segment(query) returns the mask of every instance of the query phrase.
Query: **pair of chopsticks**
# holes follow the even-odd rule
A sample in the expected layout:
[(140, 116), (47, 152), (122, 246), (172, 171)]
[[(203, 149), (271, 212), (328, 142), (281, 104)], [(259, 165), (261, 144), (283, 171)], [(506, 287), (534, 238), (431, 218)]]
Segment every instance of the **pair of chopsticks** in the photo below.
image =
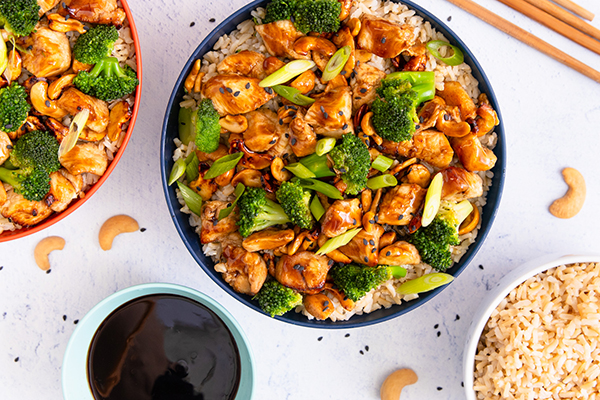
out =
[[(550, 28), (600, 55), (600, 31), (572, 14), (546, 0), (498, 0), (503, 3)], [(450, 2), (495, 27), (554, 59), (572, 68), (600, 84), (600, 73), (594, 69), (574, 58), (512, 23), (502, 18), (474, 2), (470, 0), (447, 0)], [(588, 11), (576, 5), (569, 0), (554, 0), (564, 6), (568, 5), (572, 11), (587, 19), (593, 19), (594, 15)]]

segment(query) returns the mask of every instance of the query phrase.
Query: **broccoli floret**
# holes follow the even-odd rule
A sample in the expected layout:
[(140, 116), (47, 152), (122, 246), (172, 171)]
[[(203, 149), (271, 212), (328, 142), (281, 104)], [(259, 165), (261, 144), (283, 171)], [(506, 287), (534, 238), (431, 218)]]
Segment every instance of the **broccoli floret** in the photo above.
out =
[(397, 266), (389, 266), (365, 267), (355, 264), (346, 264), (332, 268), (329, 273), (333, 280), (336, 286), (342, 290), (347, 297), (356, 302), (367, 294), (371, 290), (377, 287), (386, 281), (392, 278), (398, 278), (406, 276), (406, 271), (403, 267)]
[(83, 63), (90, 64), (95, 64), (99, 62), (104, 58), (110, 55), (114, 46), (114, 43), (118, 40), (119, 36), (117, 29), (112, 25), (96, 25), (86, 32), (79, 36), (73, 47), (73, 55), (75, 59)]
[(25, 88), (15, 82), (14, 82), (9, 86), (0, 90), (0, 130), (7, 132), (15, 132), (25, 121), (31, 108), (31, 107), (27, 101), (27, 94)]
[(298, 0), (293, 13), (293, 19), (296, 29), (305, 34), (309, 32), (316, 32), (320, 33), (327, 32), (338, 32), (340, 25), (341, 2), (335, 0)]
[(36, 0), (2, 0), (0, 3), (0, 25), (2, 25), (6, 31), (15, 36), (27, 36), (34, 30), (36, 25), (39, 20), (39, 13), (40, 7)]
[(343, 135), (343, 140), (341, 144), (336, 146), (329, 154), (333, 161), (334, 167), (341, 175), (342, 181), (347, 184), (346, 193), (351, 195), (355, 195), (361, 192), (366, 186), (368, 173), (371, 165), (370, 154), (367, 147), (358, 137), (351, 133)]
[(80, 71), (73, 81), (76, 87), (84, 93), (105, 101), (110, 101), (120, 98), (133, 92), (139, 83), (135, 72), (129, 66), (121, 67), (116, 57), (105, 57), (97, 63), (90, 72)]
[(270, 280), (272, 281), (265, 282), (260, 290), (252, 299), (257, 300), (262, 310), (272, 316), (279, 316), (284, 314), (298, 305), (302, 304), (302, 295), (294, 290), (283, 285), (275, 280)]
[(410, 140), (415, 130), (415, 126), (418, 121), (416, 110), (417, 102), (417, 93), (412, 90), (409, 82), (400, 80), (383, 80), (381, 85), (377, 90), (379, 97), (373, 101), (372, 108), (373, 115), (371, 120), (378, 135), (385, 139), (396, 142)]
[(286, 20), (291, 19), (297, 0), (275, 0), (266, 5), (266, 13), (263, 19), (263, 23), (265, 24), (281, 20)]
[(24, 168), (16, 170), (11, 170), (0, 166), (0, 180), (9, 184), (12, 186), (15, 192), (20, 194), (28, 200), (33, 201), (41, 201), (50, 190), (50, 179), (48, 174), (41, 169), (35, 168)]
[(243, 194), (238, 201), (239, 213), (239, 219), (237, 223), (239, 227), (239, 231), (242, 236), (246, 237), (256, 231), (262, 230), (274, 225), (290, 223), (290, 220), (281, 206), (273, 201), (266, 197), (266, 191), (261, 188), (247, 187)]
[(195, 117), (196, 133), (195, 142), (198, 149), (203, 152), (208, 153), (214, 152), (219, 147), (220, 132), (219, 115), (213, 105), (212, 100), (208, 99), (203, 99), (199, 104)]
[(276, 194), (277, 199), (284, 210), (286, 214), (293, 223), (304, 229), (312, 229), (313, 225), (313, 221), (312, 214), (310, 210), (310, 203), (311, 195), (310, 191), (303, 189), (297, 182), (285, 181), (281, 185)]

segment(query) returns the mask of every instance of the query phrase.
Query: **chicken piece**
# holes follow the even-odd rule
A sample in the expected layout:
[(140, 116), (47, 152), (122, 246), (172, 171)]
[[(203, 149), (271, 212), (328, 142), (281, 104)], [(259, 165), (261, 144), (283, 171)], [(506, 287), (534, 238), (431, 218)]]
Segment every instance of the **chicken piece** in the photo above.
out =
[(53, 211), (58, 212), (65, 210), (72, 200), (78, 197), (78, 192), (69, 179), (67, 179), (61, 172), (57, 171), (50, 174), (50, 191), (48, 196), (46, 197), (45, 202)]
[(21, 195), (16, 193), (12, 190), (6, 192), (6, 200), (0, 208), (0, 213), (3, 217), (8, 218), (14, 223), (23, 226), (32, 226), (42, 221), (52, 214), (51, 208), (46, 205), (44, 201), (30, 201), (26, 199)]
[(472, 198), (483, 196), (483, 187), (482, 178), (477, 174), (458, 167), (449, 167), (439, 172), (443, 175), (442, 197), (443, 200), (454, 201), (460, 201)]
[(206, 153), (199, 150), (195, 150), (196, 155), (198, 158), (200, 162), (204, 162), (211, 161), (213, 162), (229, 154), (227, 146), (223, 144), (219, 144), (218, 149), (211, 153)]
[(68, 15), (80, 21), (97, 24), (111, 24), (118, 28), (122, 26), (126, 16), (125, 12), (122, 8), (118, 7), (117, 0), (64, 0), (59, 10), (59, 14), (64, 16)]
[(477, 108), (474, 102), (459, 82), (455, 81), (449, 81), (444, 83), (444, 90), (436, 92), (436, 95), (441, 97), (449, 106), (457, 106), (460, 110), (462, 120), (465, 121), (469, 118), (475, 118)]
[(223, 59), (217, 66), (217, 70), (219, 74), (225, 74), (229, 75), (234, 74), (261, 79), (267, 76), (262, 65), (266, 57), (262, 54), (254, 51), (245, 50), (238, 53), (231, 54)]
[(399, 226), (408, 225), (413, 217), (417, 212), (421, 204), (424, 200), (427, 190), (416, 184), (401, 184), (393, 188), (385, 194), (379, 207), (379, 211), (377, 215), (379, 223)]
[(250, 252), (254, 252), (262, 250), (272, 250), (286, 245), (294, 239), (295, 235), (294, 231), (291, 229), (284, 230), (274, 229), (266, 229), (254, 233), (244, 239), (242, 245), (245, 250)]
[(271, 88), (263, 88), (259, 86), (260, 79), (240, 76), (238, 75), (216, 75), (207, 81), (203, 86), (203, 95), (211, 99), (215, 108), (222, 117), (228, 114), (234, 115), (247, 113), (257, 109), (276, 96), (274, 92)]
[(268, 24), (256, 25), (255, 29), (261, 36), (267, 50), (272, 56), (279, 57), (289, 57), (295, 59), (309, 59), (310, 55), (301, 55), (293, 50), (293, 45), (296, 40), (304, 35), (296, 29), (293, 23), (289, 20), (280, 20)]
[(360, 227), (362, 224), (362, 212), (360, 199), (354, 198), (355, 199), (340, 200), (336, 200), (327, 210), (320, 221), (321, 223), (321, 230), (324, 235), (331, 238), (342, 234), (351, 229)]
[(491, 149), (484, 147), (481, 143), (476, 134), (470, 133), (465, 136), (451, 138), (451, 144), (459, 159), (464, 168), (469, 171), (486, 171), (493, 168), (497, 160), (497, 158)]
[(283, 285), (301, 292), (316, 293), (320, 291), (323, 287), (330, 267), (327, 257), (308, 251), (302, 251), (292, 255), (285, 255), (280, 258), (275, 268), (275, 278)]
[(386, 75), (386, 73), (377, 68), (365, 63), (360, 63), (355, 68), (356, 81), (352, 88), (353, 92), (352, 97), (354, 110), (358, 110), (363, 104), (370, 104), (376, 99), (376, 89), (379, 85), (381, 81)]
[(223, 255), (227, 261), (227, 271), (222, 273), (223, 278), (236, 292), (252, 296), (258, 293), (262, 286), (267, 276), (267, 266), (263, 258), (257, 253), (248, 252), (242, 248), (231, 246), (226, 246), (223, 251)]
[(313, 129), (306, 121), (302, 112), (299, 110), (289, 126), (291, 131), (291, 135), (290, 142), (292, 150), (297, 157), (303, 157), (314, 153), (316, 149), (317, 139), (316, 135)]
[(274, 158), (279, 157), (283, 159), (287, 159), (292, 152), (292, 149), (290, 143), (290, 130), (289, 125), (285, 123), (281, 124), (278, 123), (276, 127), (277, 127), (276, 132), (278, 139), (275, 145), (269, 150), (268, 150), (267, 154)]
[(30, 50), (22, 53), (22, 59), (23, 67), (34, 76), (41, 78), (56, 76), (61, 74), (69, 69), (71, 65), (71, 50), (69, 41), (65, 33), (59, 32), (43, 27), (38, 27), (35, 32), (28, 36), (19, 39), (18, 43), (21, 47)]
[(201, 214), (201, 218), (202, 224), (200, 234), (200, 241), (204, 244), (222, 240), (226, 236), (237, 231), (237, 208), (226, 217), (219, 221), (218, 218), (220, 211), (228, 207), (228, 203), (222, 201), (207, 201), (202, 205)]
[(312, 69), (304, 72), (294, 79), (289, 85), (289, 86), (299, 90), (301, 94), (307, 94), (314, 89), (315, 85), (316, 76)]
[(384, 232), (384, 228), (377, 224), (373, 224), (370, 233), (363, 229), (346, 245), (339, 248), (342, 253), (357, 263), (367, 265), (371, 267), (377, 266), (379, 263), (379, 241)]
[(305, 121), (312, 126), (316, 134), (320, 134), (327, 137), (341, 138), (343, 134), (353, 132), (352, 111), (352, 94), (349, 86), (336, 87), (326, 92), (314, 102), (308, 110), (305, 117)]
[(9, 158), (11, 149), (12, 149), (12, 142), (8, 134), (3, 131), (0, 130), (0, 165), (1, 165)]
[(407, 24), (401, 26), (383, 19), (366, 14), (365, 13), (361, 19), (361, 28), (357, 38), (357, 43), (360, 48), (368, 51), (382, 58), (393, 58), (414, 45), (414, 28)]
[(402, 176), (401, 181), (404, 183), (408, 183), (417, 184), (424, 188), (428, 188), (430, 182), (431, 174), (428, 168), (421, 164), (413, 164), (407, 168), (404, 175)]
[(5, 186), (4, 188), (4, 183), (0, 181), (0, 207), (6, 203), (7, 199), (7, 192)]
[(268, 109), (260, 109), (260, 110), (249, 112), (246, 116), (248, 124), (248, 128), (243, 133), (244, 144), (252, 151), (259, 152), (264, 152), (269, 150), (276, 144), (279, 137), (277, 134), (277, 129), (278, 119), (276, 113)]
[(230, 153), (243, 152), (244, 154), (238, 165), (245, 168), (259, 170), (270, 167), (274, 157), (266, 153), (260, 153), (251, 151), (245, 144), (241, 134), (231, 134), (229, 135)]
[(59, 0), (37, 0), (38, 5), (40, 6), (39, 15), (41, 16), (56, 6), (61, 1)]
[(379, 263), (383, 265), (413, 265), (421, 263), (421, 258), (419, 253), (415, 246), (405, 241), (398, 241), (383, 248), (379, 253)]
[(350, 46), (350, 55), (342, 71), (345, 71), (346, 76), (350, 76), (354, 69), (356, 64), (356, 54), (355, 56), (356, 47), (355, 42), (349, 27), (345, 26), (346, 27), (341, 28), (338, 32), (334, 34), (332, 40), (335, 45), (339, 48), (346, 46)]
[(392, 142), (387, 140), (383, 140), (382, 149), (383, 153), (409, 158), (416, 157), (437, 168), (445, 168), (450, 164), (454, 155), (454, 152), (447, 138), (443, 133), (433, 129), (429, 129), (415, 132), (412, 139), (404, 142)]
[(328, 318), (335, 310), (334, 304), (332, 303), (330, 298), (326, 294), (322, 293), (318, 293), (314, 294), (306, 295), (303, 298), (303, 304), (307, 312), (319, 320), (324, 320)]
[(87, 109), (90, 113), (86, 125), (86, 127), (96, 132), (101, 133), (107, 129), (109, 122), (109, 109), (106, 102), (85, 94), (73, 87), (71, 87), (65, 91), (61, 97), (57, 101), (57, 105), (73, 116), (83, 109)]
[(61, 164), (66, 168), (68, 172), (74, 175), (79, 175), (83, 173), (92, 173), (99, 176), (103, 175), (108, 165), (108, 158), (106, 152), (98, 147), (98, 145), (93, 143), (78, 143), (70, 151), (63, 155), (60, 159)]
[(130, 106), (127, 101), (123, 100), (115, 104), (110, 111), (109, 116), (109, 123), (107, 129), (107, 134), (109, 139), (113, 142), (118, 140), (123, 130), (123, 126), (131, 119), (132, 115), (132, 111)]
[(189, 187), (198, 194), (199, 194), (203, 201), (207, 201), (211, 198), (214, 193), (218, 190), (218, 186), (216, 182), (212, 179), (206, 181), (203, 177), (207, 170), (200, 173), (197, 179), (189, 183)]

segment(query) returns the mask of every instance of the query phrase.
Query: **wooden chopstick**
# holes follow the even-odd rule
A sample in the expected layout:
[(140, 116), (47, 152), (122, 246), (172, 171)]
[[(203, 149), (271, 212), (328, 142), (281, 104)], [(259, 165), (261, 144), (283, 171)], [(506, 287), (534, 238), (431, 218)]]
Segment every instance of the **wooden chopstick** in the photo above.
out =
[(585, 19), (590, 20), (590, 21), (594, 19), (595, 15), (591, 12), (569, 0), (552, 0), (556, 3)]
[(600, 42), (595, 40), (589, 36), (566, 24), (558, 19), (530, 4), (522, 0), (498, 0), (508, 6), (564, 36), (586, 48), (600, 55)]
[(577, 29), (591, 36), (596, 39), (600, 40), (600, 30), (591, 25), (569, 12), (553, 3), (548, 0), (524, 0), (531, 4)]
[(530, 33), (510, 22), (502, 18), (474, 2), (470, 0), (448, 0), (448, 1), (513, 37), (549, 56), (559, 62), (577, 71), (595, 81), (600, 83), (600, 73), (583, 63), (549, 44)]

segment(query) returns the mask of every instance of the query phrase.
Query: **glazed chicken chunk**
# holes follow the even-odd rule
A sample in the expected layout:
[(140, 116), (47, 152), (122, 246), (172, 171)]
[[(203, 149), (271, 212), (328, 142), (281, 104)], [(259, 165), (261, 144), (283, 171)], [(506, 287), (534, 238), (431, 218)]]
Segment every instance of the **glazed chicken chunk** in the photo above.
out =
[(363, 104), (370, 104), (376, 99), (376, 90), (380, 82), (386, 75), (386, 73), (377, 68), (365, 63), (361, 63), (354, 69), (356, 76), (356, 80), (352, 88), (352, 98), (354, 110), (358, 110)]
[(46, 204), (55, 212), (60, 212), (67, 208), (71, 201), (78, 197), (78, 192), (69, 179), (64, 176), (59, 170), (50, 174), (50, 184), (51, 186), (49, 194), (46, 200)]
[(59, 10), (59, 14), (64, 16), (68, 15), (80, 21), (97, 24), (110, 24), (114, 25), (118, 28), (122, 26), (126, 16), (125, 12), (122, 8), (118, 7), (117, 0), (64, 0)]
[(255, 111), (249, 112), (246, 116), (248, 124), (248, 128), (243, 133), (244, 144), (251, 150), (257, 152), (265, 152), (272, 148), (277, 142), (279, 138), (277, 130), (277, 123), (278, 119), (276, 113), (268, 109), (261, 109)]
[(278, 262), (275, 269), (275, 278), (283, 285), (302, 292), (319, 292), (323, 287), (330, 267), (328, 261), (327, 257), (307, 251), (303, 251), (292, 255), (284, 255)]
[(467, 136), (451, 138), (451, 144), (459, 159), (464, 168), (469, 171), (486, 171), (493, 168), (497, 160), (497, 158), (491, 149), (484, 147), (476, 135), (472, 133), (465, 135)]
[(256, 232), (244, 239), (242, 245), (245, 250), (252, 252), (263, 250), (272, 250), (286, 245), (294, 239), (295, 235), (292, 229), (283, 230), (277, 229), (268, 229)]
[(383, 148), (383, 153), (409, 158), (416, 157), (424, 161), (437, 168), (444, 168), (451, 164), (454, 154), (454, 152), (447, 137), (443, 133), (433, 129), (416, 131), (411, 139), (403, 142), (392, 142), (384, 139), (382, 146)]
[(315, 133), (330, 137), (339, 138), (344, 134), (353, 131), (352, 112), (352, 94), (349, 86), (339, 86), (328, 91), (314, 102), (308, 110), (304, 120), (314, 128)]
[(218, 64), (217, 69), (218, 73), (227, 75), (234, 74), (262, 79), (266, 76), (263, 66), (265, 56), (260, 53), (247, 50), (245, 50), (238, 53), (232, 54), (226, 57)]
[(248, 252), (242, 248), (231, 246), (226, 246), (223, 251), (223, 255), (227, 261), (226, 272), (221, 273), (224, 279), (236, 292), (253, 296), (259, 291), (266, 279), (268, 273), (266, 264), (264, 260), (258, 253)]
[(235, 115), (247, 113), (257, 109), (276, 96), (274, 92), (271, 88), (263, 88), (258, 85), (260, 79), (236, 75), (217, 75), (208, 80), (203, 86), (203, 95), (211, 99), (215, 108), (221, 116), (229, 114)]
[(362, 215), (361, 202), (357, 197), (353, 199), (341, 200), (336, 200), (327, 210), (320, 221), (321, 223), (321, 230), (324, 235), (328, 237), (334, 237), (342, 234), (350, 229), (359, 228), (362, 224)]
[(12, 190), (6, 191), (6, 200), (0, 208), (0, 212), (3, 217), (8, 218), (15, 223), (22, 226), (32, 226), (40, 222), (46, 218), (52, 213), (52, 209), (46, 205), (44, 201), (31, 201), (26, 199), (21, 195), (16, 193)]
[(70, 151), (63, 155), (60, 159), (61, 164), (73, 175), (78, 175), (84, 173), (92, 173), (100, 176), (104, 174), (108, 165), (108, 158), (106, 152), (93, 143), (77, 143)]
[(83, 109), (87, 109), (90, 113), (86, 125), (86, 127), (98, 133), (103, 132), (107, 129), (109, 122), (109, 109), (107, 103), (94, 97), (87, 95), (73, 87), (67, 89), (57, 101), (58, 106), (73, 116)]
[(299, 110), (290, 124), (291, 135), (290, 142), (292, 150), (297, 157), (303, 157), (314, 153), (316, 148), (317, 141), (317, 137), (312, 127), (307, 122), (304, 117), (303, 113)]
[(22, 59), (23, 67), (32, 74), (41, 78), (56, 76), (61, 74), (69, 69), (71, 65), (71, 50), (68, 38), (65, 33), (57, 32), (44, 27), (39, 27), (35, 32), (28, 36), (18, 40), (18, 44), (24, 48), (29, 49), (29, 52), (22, 52)]
[(379, 223), (393, 225), (408, 225), (413, 217), (417, 212), (421, 204), (424, 200), (427, 190), (416, 184), (400, 184), (389, 191), (384, 195), (377, 215)]
[(260, 34), (267, 50), (270, 54), (276, 57), (289, 57), (293, 59), (307, 59), (311, 57), (308, 55), (302, 56), (293, 50), (293, 45), (296, 40), (304, 35), (296, 29), (293, 23), (289, 20), (281, 20), (270, 23), (255, 26), (256, 31)]
[(201, 243), (205, 244), (220, 240), (231, 233), (237, 231), (237, 224), (236, 226), (237, 216), (236, 209), (227, 216), (219, 221), (218, 217), (221, 210), (227, 208), (227, 203), (223, 201), (207, 201), (202, 205), (201, 214), (202, 228), (201, 226), (200, 237)]
[(415, 246), (405, 241), (399, 241), (381, 249), (379, 253), (379, 263), (385, 265), (413, 265), (418, 264), (422, 261), (419, 253)]
[(341, 252), (357, 263), (366, 265), (372, 267), (379, 265), (379, 242), (384, 230), (379, 224), (373, 224), (370, 233), (363, 229), (346, 245), (339, 248)]
[(483, 185), (481, 177), (475, 173), (466, 170), (462, 168), (454, 167), (449, 167), (439, 172), (443, 175), (442, 197), (443, 200), (454, 201), (461, 201), (467, 199), (478, 197), (483, 195)]
[(414, 28), (408, 25), (401, 26), (381, 18), (368, 15), (364, 15), (361, 19), (361, 28), (357, 38), (357, 43), (359, 48), (369, 51), (378, 56), (384, 58), (393, 58), (414, 45)]

